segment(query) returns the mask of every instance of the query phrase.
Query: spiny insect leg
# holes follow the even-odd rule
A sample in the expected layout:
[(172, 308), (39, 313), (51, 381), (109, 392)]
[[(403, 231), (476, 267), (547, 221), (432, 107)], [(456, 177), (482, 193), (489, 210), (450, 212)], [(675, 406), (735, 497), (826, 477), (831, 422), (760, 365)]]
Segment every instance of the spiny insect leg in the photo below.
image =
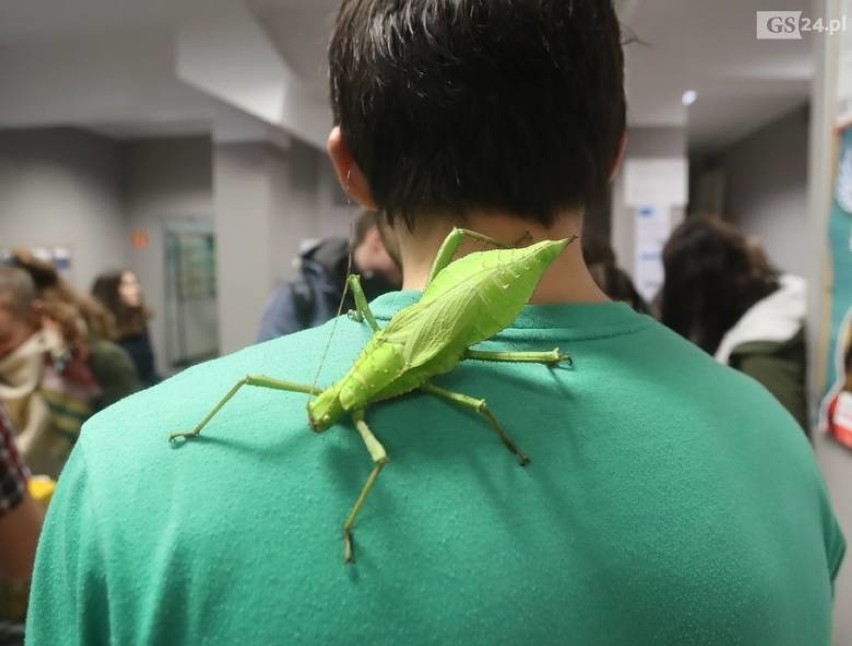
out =
[(235, 384), (231, 389), (214, 407), (192, 431), (184, 433), (172, 433), (169, 437), (169, 441), (174, 443), (178, 440), (186, 441), (198, 436), (204, 428), (212, 419), (237, 393), (244, 385), (253, 386), (285, 391), (317, 395), (321, 393), (320, 389), (314, 387), (286, 381), (262, 375), (248, 375)]
[(486, 401), (482, 399), (478, 399), (459, 393), (452, 392), (436, 386), (430, 383), (421, 386), (421, 391), (440, 397), (464, 407), (472, 409), (484, 416), (496, 431), (507, 448), (517, 456), (521, 465), (523, 466), (529, 463), (530, 459), (514, 442), (508, 435), (499, 422), (488, 407)]
[(552, 364), (566, 362), (570, 365), (573, 365), (573, 360), (569, 355), (562, 353), (558, 348), (551, 351), (545, 352), (494, 352), (469, 350), (464, 354), (464, 359), (469, 359), (500, 362), (518, 362)]
[(374, 316), (370, 309), (360, 281), (360, 276), (356, 275), (350, 275), (348, 279), (349, 286), (352, 291), (356, 306), (356, 310), (349, 313), (358, 321), (366, 320), (374, 332), (379, 332), (379, 327)]
[(383, 446), (374, 435), (366, 423), (363, 409), (352, 413), (352, 419), (366, 446), (374, 463), (374, 468), (363, 487), (359, 496), (344, 525), (345, 563), (351, 563), (354, 559), (354, 540), (352, 534), (352, 530), (357, 517), (371, 492), (382, 469), (389, 461), (386, 451)]

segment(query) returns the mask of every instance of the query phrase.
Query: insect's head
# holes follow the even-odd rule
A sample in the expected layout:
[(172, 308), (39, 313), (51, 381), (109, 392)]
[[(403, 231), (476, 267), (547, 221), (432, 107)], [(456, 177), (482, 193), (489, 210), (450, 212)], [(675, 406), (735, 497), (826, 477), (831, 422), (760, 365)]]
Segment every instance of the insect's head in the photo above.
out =
[(343, 412), (343, 410), (336, 392), (333, 388), (325, 391), (308, 403), (308, 413), (309, 423), (313, 431), (318, 432), (322, 432), (328, 429), (339, 419)]

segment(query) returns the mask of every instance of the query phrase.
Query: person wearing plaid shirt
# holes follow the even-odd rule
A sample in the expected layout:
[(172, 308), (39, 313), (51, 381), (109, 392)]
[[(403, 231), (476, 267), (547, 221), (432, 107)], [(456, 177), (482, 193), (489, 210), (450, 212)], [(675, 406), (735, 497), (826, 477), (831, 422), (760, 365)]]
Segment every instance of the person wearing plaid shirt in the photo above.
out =
[(5, 410), (0, 407), (0, 518), (6, 515), (24, 500), (29, 472), (22, 460), (20, 454), (15, 445), (10, 422)]
[(29, 478), (29, 471), (23, 462), (15, 443), (10, 420), (2, 406), (0, 406), (0, 579), (7, 582), (28, 582), (32, 574), (36, 546), (41, 528), (43, 511), (36, 501), (31, 498), (27, 491), (27, 482)]

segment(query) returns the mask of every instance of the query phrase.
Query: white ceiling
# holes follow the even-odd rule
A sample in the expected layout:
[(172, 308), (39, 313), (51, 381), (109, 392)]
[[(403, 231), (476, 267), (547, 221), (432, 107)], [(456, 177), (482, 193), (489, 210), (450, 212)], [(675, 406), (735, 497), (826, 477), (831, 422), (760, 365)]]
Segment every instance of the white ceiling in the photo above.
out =
[[(217, 101), (179, 81), (174, 72), (175, 36), (179, 27), (215, 11), (216, 5), (237, 0), (0, 0), (0, 127), (76, 124), (118, 137), (146, 136), (203, 130), (212, 118)], [(758, 41), (755, 37), (755, 10), (766, 8), (764, 0), (618, 0), (626, 31), (640, 40), (626, 46), (629, 121), (632, 126), (687, 126), (692, 149), (711, 150), (723, 147), (807, 101), (814, 68), (812, 41)], [(252, 0), (247, 3), (280, 55), (316, 97), (326, 96), (325, 49), (336, 0)], [(802, 9), (802, 0), (771, 0), (771, 9)], [(690, 89), (698, 91), (698, 102), (688, 110), (681, 105), (681, 95)]]

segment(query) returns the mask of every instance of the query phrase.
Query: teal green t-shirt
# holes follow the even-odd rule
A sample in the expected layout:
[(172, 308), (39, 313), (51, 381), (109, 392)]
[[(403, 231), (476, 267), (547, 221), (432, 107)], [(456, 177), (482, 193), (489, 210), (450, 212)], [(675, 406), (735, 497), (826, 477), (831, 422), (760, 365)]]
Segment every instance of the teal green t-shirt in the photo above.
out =
[[(371, 335), (368, 325), (346, 319), (250, 348), (185, 372), (160, 385), (124, 400), (89, 420), (58, 485), (39, 549), (26, 636), (30, 645), (96, 644), (497, 644), (818, 646), (830, 644), (832, 585), (846, 547), (809, 445), (795, 422), (762, 387), (622, 304), (528, 306), (513, 325), (478, 350), (561, 350), (573, 355), (573, 367), (467, 361), (434, 382), (442, 388), (487, 400), (494, 414), (532, 461), (522, 468), (481, 415), (423, 393), (369, 407), (366, 419), (391, 456), (356, 524), (356, 563), (344, 565), (341, 527), (373, 465), (359, 435), (347, 421), (318, 436), (307, 427), (307, 395), (245, 387), (221, 410), (200, 438), (175, 448), (166, 440), (170, 431), (190, 430), (239, 379), (250, 373), (311, 384), (325, 355), (318, 383), (328, 385), (344, 373)], [(417, 292), (388, 294), (371, 304), (381, 326)]]

